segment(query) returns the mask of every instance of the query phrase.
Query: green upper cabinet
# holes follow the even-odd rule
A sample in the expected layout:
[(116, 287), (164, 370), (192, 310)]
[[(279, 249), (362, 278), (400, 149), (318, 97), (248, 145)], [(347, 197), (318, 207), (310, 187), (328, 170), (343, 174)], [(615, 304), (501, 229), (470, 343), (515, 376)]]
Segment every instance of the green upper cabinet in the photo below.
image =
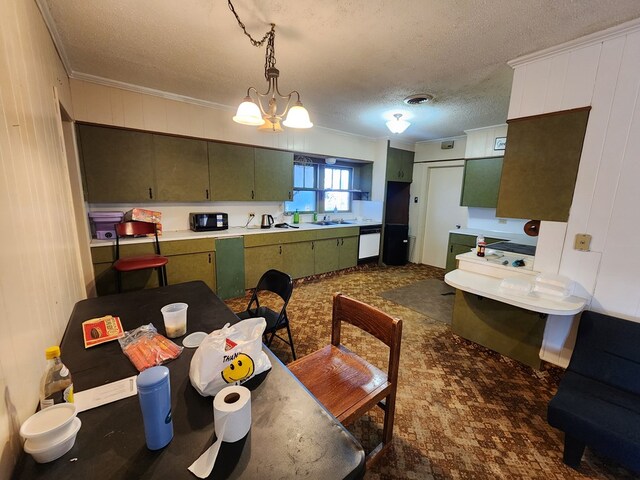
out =
[(388, 147), (387, 154), (387, 158), (386, 181), (393, 181), (411, 183), (412, 179), (414, 156), (414, 152)]
[(270, 149), (213, 142), (204, 140), (99, 126), (78, 124), (78, 137), (82, 159), (83, 183), (87, 201), (93, 203), (175, 202), (234, 201), (283, 201), (292, 199), (293, 187), (293, 153)]
[(157, 192), (155, 199), (159, 201), (179, 201), (184, 202), (209, 200), (209, 165), (207, 155), (207, 145), (206, 141), (161, 135), (153, 135), (154, 158)]
[(279, 201), (291, 199), (293, 188), (293, 154), (289, 152), (246, 146), (209, 142), (208, 147), (210, 180), (213, 200), (234, 201)]
[(496, 208), (503, 161), (503, 157), (494, 157), (492, 158), (485, 158), (469, 159), (465, 160), (464, 173), (460, 205), (470, 207), (475, 207)]
[(78, 124), (78, 129), (87, 197), (89, 203), (123, 203), (165, 201), (207, 201), (209, 194), (209, 180), (206, 142), (199, 140), (105, 127)]
[(262, 201), (278, 201), (291, 200), (293, 191), (293, 153), (281, 151), (259, 148), (255, 148), (255, 200)]
[(91, 203), (132, 202), (148, 202), (154, 200), (155, 189), (153, 159), (153, 148), (152, 135), (145, 133), (126, 130), (85, 125), (78, 125), (79, 142), (83, 164), (87, 191), (87, 201)]
[(591, 106), (582, 108), (529, 117), (508, 120), (508, 141), (506, 147), (496, 212), (498, 217), (531, 219), (566, 222), (569, 216), (588, 119)]
[(246, 201), (255, 199), (254, 172), (254, 148), (245, 146), (212, 142), (208, 142), (209, 168), (211, 190), (213, 200), (225, 200)]

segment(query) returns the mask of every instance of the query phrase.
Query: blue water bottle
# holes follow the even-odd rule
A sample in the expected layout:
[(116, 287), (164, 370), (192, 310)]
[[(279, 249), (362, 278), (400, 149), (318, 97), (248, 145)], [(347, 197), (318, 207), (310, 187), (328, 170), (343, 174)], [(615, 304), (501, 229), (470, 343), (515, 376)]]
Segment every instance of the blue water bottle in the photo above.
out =
[(156, 366), (147, 369), (138, 375), (137, 382), (138, 394), (142, 412), (147, 447), (151, 450), (157, 450), (166, 446), (173, 439), (173, 427), (171, 409), (171, 399), (168, 367)]

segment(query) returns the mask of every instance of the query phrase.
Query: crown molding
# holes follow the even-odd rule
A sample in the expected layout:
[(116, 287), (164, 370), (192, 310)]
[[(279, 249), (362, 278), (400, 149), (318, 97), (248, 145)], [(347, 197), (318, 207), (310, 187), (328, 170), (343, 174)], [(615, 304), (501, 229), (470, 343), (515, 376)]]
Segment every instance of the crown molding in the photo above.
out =
[(189, 103), (201, 106), (229, 111), (236, 111), (234, 107), (175, 93), (165, 91), (142, 86), (85, 73), (73, 71), (69, 74), (69, 78), (105, 86), (112, 87), (137, 93), (154, 96), (185, 103)]
[(67, 74), (68, 77), (72, 71), (70, 63), (54, 21), (47, 4), (45, 0), (36, 0), (36, 4), (40, 11), (43, 19), (52, 39), (55, 48)]
[(635, 19), (607, 29), (587, 35), (571, 41), (533, 53), (522, 56), (507, 62), (510, 67), (515, 68), (529, 63), (577, 49), (601, 43), (612, 39), (630, 34), (640, 30), (640, 18)]

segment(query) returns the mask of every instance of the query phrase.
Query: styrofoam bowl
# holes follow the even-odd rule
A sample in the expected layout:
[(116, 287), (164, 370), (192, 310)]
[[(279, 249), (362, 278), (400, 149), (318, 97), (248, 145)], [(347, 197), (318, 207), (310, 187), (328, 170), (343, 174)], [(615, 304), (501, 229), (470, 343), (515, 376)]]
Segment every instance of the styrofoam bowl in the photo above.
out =
[(74, 403), (61, 403), (41, 410), (30, 417), (23, 423), (20, 429), (20, 434), (24, 439), (29, 441), (32, 448), (39, 448), (56, 443), (63, 437), (67, 437), (69, 432), (72, 428), (72, 423), (77, 414), (77, 409)]
[(34, 460), (39, 463), (47, 463), (59, 458), (68, 452), (73, 446), (75, 442), (77, 434), (82, 424), (81, 420), (75, 416), (70, 424), (70, 428), (65, 436), (60, 437), (46, 445), (42, 445), (34, 446), (31, 439), (27, 440), (24, 445), (25, 452), (33, 456)]

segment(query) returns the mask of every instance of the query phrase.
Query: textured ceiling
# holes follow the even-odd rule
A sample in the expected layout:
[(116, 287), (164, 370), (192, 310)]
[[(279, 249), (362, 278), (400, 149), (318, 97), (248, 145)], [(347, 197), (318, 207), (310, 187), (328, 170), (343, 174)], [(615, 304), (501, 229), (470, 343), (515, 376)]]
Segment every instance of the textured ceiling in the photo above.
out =
[[(276, 26), (275, 48), (281, 91), (298, 90), (314, 124), (370, 137), (390, 136), (384, 124), (393, 113), (404, 113), (413, 125), (399, 138), (410, 142), (458, 135), (467, 129), (503, 123), (506, 119), (512, 75), (506, 61), (640, 17), (640, 0), (352, 0), (330, 1), (306, 0), (234, 0), (235, 9), (253, 37), (262, 38), (272, 21)], [(242, 100), (249, 85), (264, 91), (264, 48), (253, 47), (245, 37), (224, 0), (37, 0), (49, 12), (62, 50), (73, 75), (91, 75), (234, 107)], [(403, 105), (402, 98), (415, 93), (431, 93), (436, 97), (434, 103), (418, 106)]]

